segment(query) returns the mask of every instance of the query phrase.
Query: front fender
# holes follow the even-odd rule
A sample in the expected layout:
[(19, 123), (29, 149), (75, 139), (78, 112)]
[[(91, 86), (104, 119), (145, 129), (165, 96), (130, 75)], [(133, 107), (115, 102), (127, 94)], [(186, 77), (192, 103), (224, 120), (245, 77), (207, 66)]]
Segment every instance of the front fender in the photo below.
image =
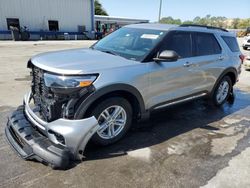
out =
[(88, 109), (96, 100), (105, 95), (112, 92), (119, 91), (124, 91), (128, 92), (134, 96), (135, 96), (139, 104), (140, 109), (139, 109), (141, 114), (145, 114), (145, 106), (143, 98), (139, 91), (134, 87), (130, 85), (126, 84), (113, 84), (108, 86), (107, 86), (97, 90), (90, 95), (84, 100), (79, 104), (74, 116), (75, 119), (79, 119), (83, 118), (85, 114)]

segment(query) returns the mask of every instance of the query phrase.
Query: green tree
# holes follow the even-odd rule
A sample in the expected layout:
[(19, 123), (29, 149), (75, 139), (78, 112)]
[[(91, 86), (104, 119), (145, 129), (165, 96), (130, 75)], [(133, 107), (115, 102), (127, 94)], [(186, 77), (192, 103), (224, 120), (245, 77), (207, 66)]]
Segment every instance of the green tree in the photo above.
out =
[(250, 27), (250, 19), (249, 18), (247, 19), (240, 19), (238, 25), (237, 23), (237, 28), (242, 29), (248, 29), (246, 28)]
[(238, 25), (240, 21), (240, 19), (238, 18), (237, 18), (233, 19), (233, 21), (231, 27), (233, 29), (237, 29)]
[(95, 15), (101, 15), (108, 16), (108, 14), (104, 8), (103, 8), (101, 3), (97, 0), (94, 1), (95, 9)]
[(194, 24), (194, 22), (189, 20), (185, 21), (181, 24)]
[(170, 16), (168, 17), (163, 17), (160, 21), (160, 23), (169, 24), (173, 24), (180, 25), (182, 23), (180, 19), (174, 19)]
[(161, 18), (160, 23), (169, 24), (173, 24), (174, 20), (170, 15), (169, 17), (165, 17)]
[(199, 23), (201, 19), (198, 15), (197, 17), (194, 18), (193, 21), (194, 24), (199, 24)]
[(217, 26), (216, 24), (217, 27), (223, 27), (221, 28), (227, 27), (226, 23), (225, 23), (227, 19), (226, 17), (220, 17), (222, 16), (218, 17), (217, 18), (217, 24), (216, 22)]
[(250, 27), (250, 18), (244, 19), (237, 18), (231, 19), (229, 19), (223, 16), (215, 16), (207, 15), (204, 17), (200, 17), (198, 16), (193, 19), (193, 21), (188, 20), (183, 22), (179, 19), (175, 19), (170, 16), (169, 17), (165, 17), (160, 20), (160, 23), (170, 24), (174, 24), (178, 25), (183, 24), (192, 24), (205, 25), (219, 27), (231, 29), (248, 29), (246, 28)]
[(208, 25), (207, 19), (205, 18), (201, 18), (197, 24), (202, 25)]

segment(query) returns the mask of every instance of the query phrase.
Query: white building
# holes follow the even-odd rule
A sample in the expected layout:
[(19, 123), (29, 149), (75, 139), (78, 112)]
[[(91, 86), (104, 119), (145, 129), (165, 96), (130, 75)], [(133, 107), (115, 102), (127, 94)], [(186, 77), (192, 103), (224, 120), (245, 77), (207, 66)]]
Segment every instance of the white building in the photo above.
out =
[(6, 39), (11, 38), (9, 27), (14, 26), (19, 28), (25, 26), (29, 29), (32, 38), (39, 38), (43, 35), (48, 35), (52, 34), (56, 32), (60, 35), (66, 32), (73, 35), (80, 34), (86, 31), (86, 33), (92, 33), (94, 30), (94, 0), (0, 0), (0, 39)]

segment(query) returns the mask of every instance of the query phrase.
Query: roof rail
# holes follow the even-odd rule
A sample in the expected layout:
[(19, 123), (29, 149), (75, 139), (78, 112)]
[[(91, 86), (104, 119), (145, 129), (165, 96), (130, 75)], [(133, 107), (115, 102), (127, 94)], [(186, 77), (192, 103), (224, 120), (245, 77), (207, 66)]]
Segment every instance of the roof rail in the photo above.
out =
[(227, 32), (229, 31), (223, 28), (217, 27), (216, 27), (204, 25), (194, 24), (183, 24), (179, 26), (182, 27), (200, 27), (210, 29), (220, 30), (226, 32)]

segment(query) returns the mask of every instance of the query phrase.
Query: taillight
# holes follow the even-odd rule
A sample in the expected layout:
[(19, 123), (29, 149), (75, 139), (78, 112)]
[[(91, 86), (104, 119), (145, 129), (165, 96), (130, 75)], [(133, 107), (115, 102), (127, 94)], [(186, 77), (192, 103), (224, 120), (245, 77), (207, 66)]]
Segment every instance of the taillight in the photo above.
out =
[(242, 53), (239, 57), (241, 61), (241, 63), (243, 63), (245, 58), (245, 57)]

